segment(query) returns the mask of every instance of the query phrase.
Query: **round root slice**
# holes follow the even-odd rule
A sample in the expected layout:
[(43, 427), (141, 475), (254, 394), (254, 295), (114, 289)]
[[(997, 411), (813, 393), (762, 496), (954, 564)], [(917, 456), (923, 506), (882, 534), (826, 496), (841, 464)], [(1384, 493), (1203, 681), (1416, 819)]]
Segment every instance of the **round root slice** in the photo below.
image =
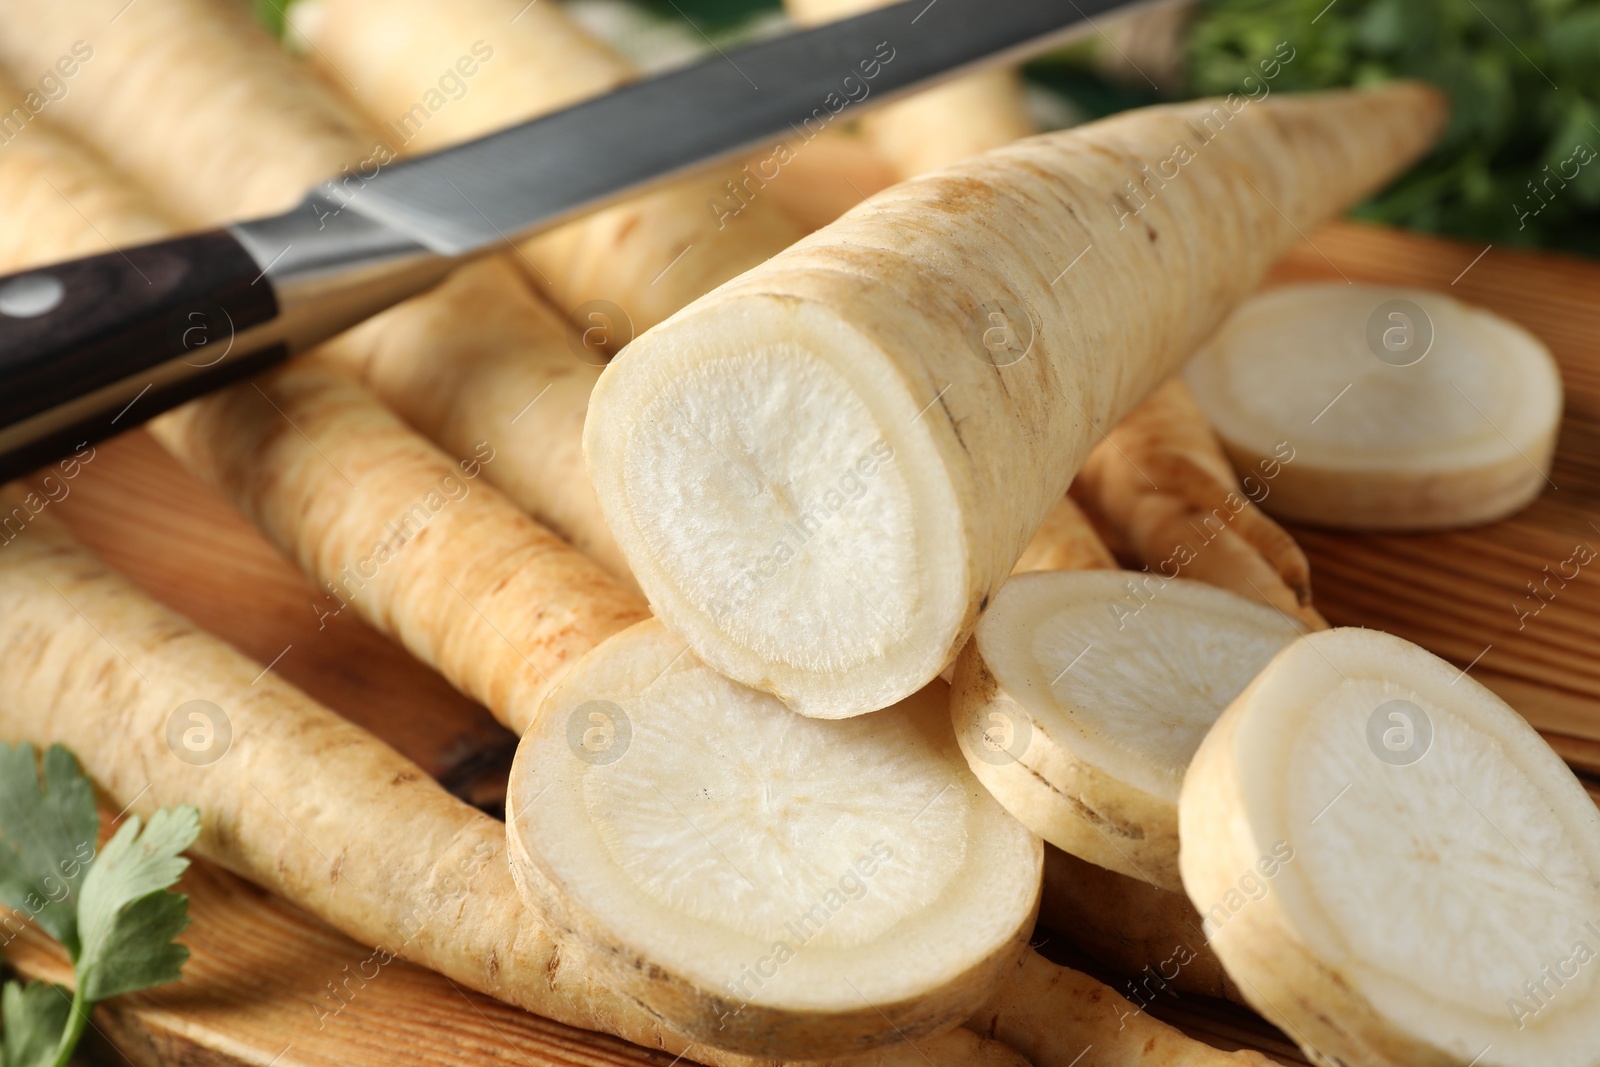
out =
[(809, 719), (712, 671), (652, 620), (611, 639), (573, 668), (519, 745), (507, 799), (510, 849), (523, 891), (564, 931), (562, 949), (695, 1041), (753, 1054), (806, 1059), (860, 1052), (957, 1025), (992, 995), (1030, 935), (1041, 880), (1042, 844), (990, 797), (966, 770), (947, 725), (943, 683), (874, 715), (838, 721)]
[(1261, 507), (1285, 519), (1351, 529), (1428, 529), (1479, 524), (1507, 516), (1534, 500), (1545, 484), (1563, 407), (1559, 371), (1547, 348), (1524, 328), (1491, 313), (1431, 292), (1332, 283), (1281, 287), (1245, 303), (1193, 358), (1184, 376), (1238, 468), (1279, 470)]
[(1013, 577), (996, 597), (956, 664), (950, 710), (961, 749), (974, 773), (1012, 814), (1047, 841), (1082, 859), (1179, 893), (1177, 803), (1187, 762), (1218, 715), (1268, 661), (1301, 632), (1298, 624), (1276, 610), (1197, 582), (1163, 579), (1147, 573), (1083, 571), (1035, 573)]
[(1321, 1064), (1581, 1067), (1600, 1063), (1600, 817), (1581, 785), (1533, 729), (1501, 700), (1455, 667), (1401, 639), (1371, 630), (1337, 629), (1304, 637), (1281, 653), (1227, 710), (1192, 761), (1181, 798), (1182, 875), (1216, 951), (1246, 998)]
[[(914, 398), (870, 342), (818, 307), (771, 298), (746, 301), (732, 319), (702, 312), (690, 334), (666, 334), (651, 359), (634, 361), (632, 374), (603, 376), (613, 407), (640, 411), (621, 437), (588, 433), (587, 462), (595, 483), (626, 503), (607, 516), (654, 611), (719, 671), (774, 693), (804, 715), (825, 718), (851, 717), (892, 703), (941, 671), (969, 610), (960, 581), (928, 582), (929, 569), (966, 574), (967, 550), (955, 488)], [(705, 476), (687, 481), (680, 471), (698, 463)], [(779, 339), (751, 350), (751, 334)]]

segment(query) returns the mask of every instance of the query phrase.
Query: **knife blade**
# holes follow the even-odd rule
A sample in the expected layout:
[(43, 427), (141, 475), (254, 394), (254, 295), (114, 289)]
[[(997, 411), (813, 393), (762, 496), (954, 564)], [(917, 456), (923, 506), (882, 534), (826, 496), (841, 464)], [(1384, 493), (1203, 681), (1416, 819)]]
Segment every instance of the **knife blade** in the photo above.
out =
[(471, 142), (323, 184), (283, 215), (0, 277), (0, 481), (137, 424), (185, 401), (261, 370), (433, 285), (460, 263), (692, 170), (782, 137), (806, 140), (831, 123), (973, 69), (1023, 59), (1064, 41), (1125, 0), (907, 0), (857, 17), (734, 49)]

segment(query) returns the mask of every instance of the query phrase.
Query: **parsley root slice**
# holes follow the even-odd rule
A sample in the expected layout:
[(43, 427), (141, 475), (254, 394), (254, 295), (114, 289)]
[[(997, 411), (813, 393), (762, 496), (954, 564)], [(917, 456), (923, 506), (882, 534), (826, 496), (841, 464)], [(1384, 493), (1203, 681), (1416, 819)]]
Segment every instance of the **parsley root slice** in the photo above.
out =
[(1529, 332), (1499, 315), (1426, 291), (1328, 283), (1275, 288), (1246, 302), (1193, 358), (1184, 375), (1240, 470), (1272, 462), (1285, 441), (1295, 457), (1283, 466), (1262, 506), (1285, 519), (1342, 528), (1408, 530), (1474, 525), (1502, 518), (1527, 505), (1545, 487), (1562, 409), (1560, 373), (1548, 349)]
[(967, 771), (947, 727), (943, 682), (876, 716), (832, 722), (796, 716), (771, 697), (722, 678), (686, 652), (686, 646), (653, 620), (623, 632), (568, 674), (519, 745), (506, 801), (510, 851), (526, 892), (569, 933), (571, 948), (615, 989), (646, 1004), (695, 1038), (750, 1051), (807, 1047), (824, 1055), (861, 1049), (860, 1037), (886, 1029), (912, 1039), (962, 1020), (987, 1000), (1032, 933), (1043, 856), (1039, 840), (1002, 809)]
[(1300, 635), (1300, 626), (1273, 609), (1201, 583), (1119, 571), (1033, 573), (1015, 578), (1001, 590), (956, 663), (949, 711), (972, 773), (1021, 821), (1062, 850), (1165, 889), (1179, 891), (1177, 801), (1188, 760), (1218, 715), (1281, 648)]
[[(1274, 98), (1242, 108), (1211, 135), (1228, 103), (1207, 101), (1135, 111), (1065, 133), (1029, 139), (891, 188), (642, 335), (606, 368), (591, 400), (584, 450), (602, 510), (657, 616), (714, 668), (817, 718), (857, 715), (906, 698), (944, 670), (1106, 424), (1115, 422), (1187, 357), (1298, 234), (1378, 186), (1431, 144), (1445, 116), (1441, 96), (1429, 88), (1400, 83), (1380, 90)], [(1181, 143), (1193, 145), (1183, 169), (1145, 201), (1128, 191)], [(1004, 359), (983, 344), (996, 316), (1033, 338)]]
[(1395, 1067), (1425, 1063), (1506, 1067), (1586, 1067), (1600, 1062), (1600, 978), (1593, 966), (1600, 906), (1600, 814), (1578, 780), (1523, 718), (1462, 670), (1395, 636), (1362, 629), (1336, 629), (1303, 637), (1279, 654), (1224, 713), (1191, 762), (1180, 799), (1181, 866), (1184, 889), (1205, 920), (1212, 946), (1249, 1003), (1293, 1038), (1313, 1062)]

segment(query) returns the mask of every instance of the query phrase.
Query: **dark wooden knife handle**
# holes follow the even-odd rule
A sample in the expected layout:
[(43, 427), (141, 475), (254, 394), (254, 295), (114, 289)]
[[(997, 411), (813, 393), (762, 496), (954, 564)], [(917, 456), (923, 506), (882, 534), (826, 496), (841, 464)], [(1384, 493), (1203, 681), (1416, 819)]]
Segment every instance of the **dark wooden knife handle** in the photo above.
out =
[(0, 428), (14, 425), (181, 356), (200, 369), (219, 360), (238, 333), (276, 318), (279, 304), (260, 264), (226, 231), (214, 231), (111, 252), (0, 278)]

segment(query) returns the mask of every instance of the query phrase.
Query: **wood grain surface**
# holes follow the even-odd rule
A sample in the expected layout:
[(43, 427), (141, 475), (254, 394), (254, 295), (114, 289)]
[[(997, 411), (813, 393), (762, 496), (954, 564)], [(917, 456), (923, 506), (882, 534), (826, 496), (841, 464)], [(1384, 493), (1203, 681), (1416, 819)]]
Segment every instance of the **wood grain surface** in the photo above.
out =
[[(1344, 278), (1442, 289), (1519, 321), (1550, 344), (1562, 365), (1568, 404), (1550, 491), (1524, 513), (1494, 526), (1451, 534), (1384, 536), (1297, 530), (1312, 559), (1318, 603), (1331, 621), (1391, 630), (1444, 655), (1502, 694), (1542, 730), (1575, 767), (1600, 774), (1600, 579), (1583, 572), (1525, 624), (1518, 615), (1527, 582), (1569, 556), (1576, 543), (1600, 544), (1600, 279), (1595, 263), (1476, 247), (1350, 224), (1321, 229), (1280, 264), (1273, 281)], [(95, 1017), (101, 1057), (119, 1064), (183, 1063), (206, 1067), (377, 1067), (484, 1064), (669, 1064), (671, 1060), (616, 1040), (550, 1023), (457, 987), (440, 976), (397, 962), (373, 970), (371, 953), (285, 903), (207, 864), (196, 863), (184, 880), (195, 920), (183, 939), (193, 953), (182, 982), (103, 1005)], [(497, 811), (513, 739), (482, 710), (351, 616), (319, 619), (317, 590), (221, 500), (191, 480), (141, 431), (102, 444), (53, 510), (81, 539), (147, 591), (389, 742), (475, 804)], [(1258, 1047), (1284, 1063), (1304, 1063), (1282, 1035), (1240, 1008), (1185, 997), (1156, 1003), (1152, 1012), (1223, 1047)], [(65, 980), (69, 973), (55, 946), (30, 931), (6, 948), (8, 963), (23, 975)], [(1076, 961), (1042, 929), (1037, 940), (1047, 955)]]

